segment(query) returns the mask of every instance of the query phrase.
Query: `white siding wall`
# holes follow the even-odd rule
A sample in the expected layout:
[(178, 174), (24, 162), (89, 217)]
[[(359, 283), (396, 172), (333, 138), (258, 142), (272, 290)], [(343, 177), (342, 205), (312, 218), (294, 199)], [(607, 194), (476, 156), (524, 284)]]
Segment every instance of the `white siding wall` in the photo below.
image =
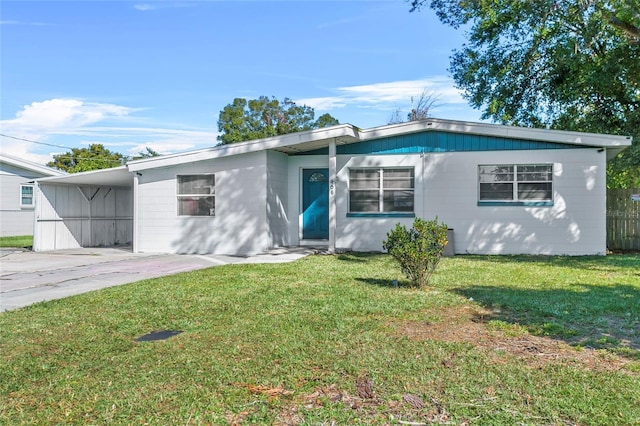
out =
[(289, 236), (288, 193), (288, 167), (287, 156), (282, 153), (267, 151), (267, 217), (269, 233), (269, 247), (279, 247), (286, 246), (291, 244)]
[(4, 163), (0, 163), (0, 236), (32, 235), (34, 230), (34, 209), (31, 207), (21, 207), (20, 202), (21, 198), (20, 185), (25, 184), (37, 178), (44, 177), (44, 175), (28, 170), (26, 170)]
[(132, 197), (131, 188), (64, 185), (40, 183), (36, 196), (36, 223), (34, 235), (34, 250), (39, 251), (85, 247), (128, 245), (132, 240)]
[[(382, 243), (388, 231), (398, 222), (410, 225), (413, 219), (383, 218), (346, 218), (348, 203), (348, 168), (353, 167), (369, 167), (414, 166), (416, 178), (415, 210), (417, 215), (429, 219), (436, 216), (454, 229), (456, 253), (497, 254), (515, 254), (519, 253), (580, 255), (587, 254), (605, 254), (606, 248), (605, 203), (606, 199), (605, 154), (593, 149), (469, 152), (434, 154), (426, 154), (423, 159), (418, 155), (356, 156), (338, 156), (337, 209), (337, 248), (365, 251), (382, 249)], [(554, 205), (550, 207), (498, 206), (494, 207), (478, 206), (478, 186), (477, 165), (482, 164), (527, 164), (532, 163), (554, 163)], [(296, 158), (292, 163), (300, 162)]]
[[(259, 152), (157, 169), (144, 170), (138, 178), (138, 252), (196, 253), (233, 254), (243, 255), (260, 252), (268, 248), (269, 244), (268, 239), (266, 209), (266, 152)], [(177, 215), (177, 190), (176, 175), (215, 173), (215, 217), (189, 217)]]

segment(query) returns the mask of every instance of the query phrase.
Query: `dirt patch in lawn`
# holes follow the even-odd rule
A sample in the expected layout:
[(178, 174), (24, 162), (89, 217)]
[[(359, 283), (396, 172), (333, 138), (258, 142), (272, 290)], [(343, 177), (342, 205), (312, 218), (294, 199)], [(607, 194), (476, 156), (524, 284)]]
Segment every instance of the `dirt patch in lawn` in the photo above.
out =
[(274, 424), (280, 426), (294, 426), (306, 423), (304, 413), (306, 411), (311, 411), (339, 403), (344, 409), (356, 411), (359, 418), (380, 419), (380, 423), (385, 423), (394, 418), (398, 423), (423, 425), (425, 420), (431, 423), (443, 423), (449, 419), (449, 415), (439, 401), (432, 397), (426, 400), (417, 395), (406, 394), (399, 400), (383, 400), (376, 395), (373, 383), (366, 377), (358, 377), (355, 384), (356, 394), (350, 394), (334, 385), (318, 388), (310, 393), (299, 396), (292, 403), (284, 405)]
[(469, 343), (488, 353), (495, 363), (504, 362), (502, 354), (507, 353), (522, 359), (531, 367), (538, 368), (553, 364), (571, 365), (595, 371), (618, 371), (633, 375), (640, 373), (627, 369), (631, 361), (605, 351), (583, 348), (576, 348), (563, 341), (529, 334), (524, 328), (517, 325), (508, 325), (502, 328), (491, 324), (488, 320), (494, 316), (493, 312), (469, 306), (445, 308), (437, 313), (441, 320), (437, 322), (421, 321), (409, 321), (393, 324), (400, 333), (414, 339), (426, 339), (448, 342)]

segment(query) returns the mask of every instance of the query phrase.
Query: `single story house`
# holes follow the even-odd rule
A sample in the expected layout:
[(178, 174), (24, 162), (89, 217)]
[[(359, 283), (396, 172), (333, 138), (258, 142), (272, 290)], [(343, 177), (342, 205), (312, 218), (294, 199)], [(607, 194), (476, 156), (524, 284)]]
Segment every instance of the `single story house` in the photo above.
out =
[(52, 176), (61, 176), (67, 174), (61, 171), (40, 165), (8, 154), (0, 153), (0, 237), (13, 236), (32, 235), (34, 230), (34, 179)]
[(537, 129), (437, 119), (432, 119), (365, 129), (347, 124), (246, 142), (133, 161), (117, 168), (38, 180), (35, 250), (131, 243), (134, 252), (250, 254), (281, 246), (322, 246), (333, 250), (380, 251), (387, 232), (399, 222), (410, 226), (414, 217), (437, 218), (453, 229), (455, 253), (494, 254), (604, 254), (606, 250), (605, 206), (606, 198), (606, 162), (632, 143), (631, 137)]

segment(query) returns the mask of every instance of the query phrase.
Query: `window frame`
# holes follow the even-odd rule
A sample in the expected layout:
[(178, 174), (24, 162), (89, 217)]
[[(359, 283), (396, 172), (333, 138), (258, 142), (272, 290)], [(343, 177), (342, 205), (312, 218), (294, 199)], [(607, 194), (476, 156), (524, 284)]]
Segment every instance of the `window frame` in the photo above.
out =
[[(554, 163), (519, 163), (497, 164), (493, 164), (479, 164), (477, 167), (477, 179), (478, 185), (477, 200), (478, 206), (554, 206)], [(482, 184), (491, 182), (482, 182), (482, 176), (491, 174), (482, 172), (482, 167), (509, 167), (513, 170), (507, 174), (513, 174), (511, 181), (497, 181), (501, 183), (512, 184), (511, 193), (511, 199), (490, 198), (482, 199)], [(520, 185), (527, 184), (551, 184), (549, 189), (550, 197), (541, 199), (528, 199), (520, 197)], [(549, 175), (549, 180), (520, 180), (518, 175), (526, 173), (545, 173)], [(548, 167), (548, 170), (543, 172), (537, 172), (519, 171), (519, 168), (531, 167), (540, 166)]]
[[(33, 184), (20, 184), (20, 191), (19, 195), (20, 199), (20, 207), (23, 208), (29, 208), (31, 209), (35, 207), (35, 185)], [(31, 188), (31, 193), (30, 197), (26, 197), (31, 199), (31, 203), (27, 204), (26, 205), (23, 201), (25, 197), (23, 193), (23, 188)]]
[[(203, 218), (216, 216), (216, 190), (215, 173), (199, 173), (195, 174), (182, 174), (176, 175), (176, 213), (178, 217), (201, 217)], [(212, 185), (204, 185), (210, 188), (210, 194), (196, 193), (181, 193), (180, 184), (181, 186), (181, 179), (186, 177), (204, 177), (213, 178)], [(187, 214), (181, 213), (180, 200), (189, 198), (194, 199), (211, 198), (213, 207), (209, 209), (211, 214)]]
[[(368, 167), (353, 167), (348, 169), (348, 189), (347, 212), (347, 217), (415, 217), (415, 167), (404, 167), (400, 166), (386, 167)], [(412, 195), (412, 202), (411, 211), (405, 211), (399, 210), (385, 211), (385, 194), (391, 191), (410, 191)], [(352, 192), (363, 192), (368, 191), (372, 192), (377, 191), (377, 211), (352, 211)], [(377, 188), (353, 188), (353, 179), (351, 174), (355, 171), (377, 172)], [(406, 188), (394, 187), (389, 185), (385, 186), (385, 171), (389, 172), (396, 171), (410, 171), (410, 176), (411, 188)], [(402, 180), (397, 178), (395, 180)]]

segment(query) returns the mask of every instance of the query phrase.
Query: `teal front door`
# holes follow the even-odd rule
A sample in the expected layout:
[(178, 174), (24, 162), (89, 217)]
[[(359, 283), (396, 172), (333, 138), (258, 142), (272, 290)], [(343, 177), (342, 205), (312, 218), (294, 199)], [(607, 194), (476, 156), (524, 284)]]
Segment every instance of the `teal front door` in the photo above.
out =
[(329, 239), (329, 192), (328, 169), (304, 169), (302, 174), (303, 180), (302, 190), (303, 194), (302, 235), (303, 239)]

